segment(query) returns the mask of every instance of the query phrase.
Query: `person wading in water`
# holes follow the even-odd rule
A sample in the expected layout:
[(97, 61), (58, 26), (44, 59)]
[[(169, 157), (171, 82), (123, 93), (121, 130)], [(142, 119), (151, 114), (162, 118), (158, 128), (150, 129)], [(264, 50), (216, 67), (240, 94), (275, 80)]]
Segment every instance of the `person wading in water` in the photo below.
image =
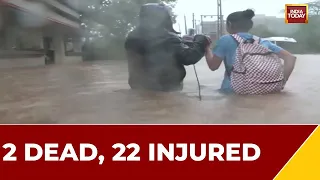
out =
[[(248, 41), (252, 41), (252, 43), (256, 43), (260, 45), (270, 52), (266, 54), (274, 54), (280, 58), (284, 61), (283, 67), (281, 67), (281, 74), (283, 74), (283, 86), (288, 80), (295, 66), (296, 57), (286, 50), (270, 42), (271, 41), (264, 40), (249, 33), (253, 26), (253, 22), (252, 19), (255, 15), (254, 11), (250, 9), (246, 9), (248, 10), (234, 12), (229, 15), (226, 20), (226, 24), (227, 30), (229, 34), (222, 36), (216, 43), (216, 45), (213, 50), (208, 45), (206, 52), (206, 60), (209, 68), (213, 71), (218, 70), (222, 62), (223, 62), (225, 66), (225, 73), (223, 81), (221, 87), (221, 91), (225, 93), (234, 93), (234, 89), (232, 86), (232, 78), (231, 74), (233, 73), (240, 74), (237, 72), (235, 72), (234, 67), (236, 61), (237, 53), (237, 49), (240, 44), (235, 37), (237, 37), (245, 43)], [(248, 81), (254, 79), (260, 75), (261, 77), (262, 69), (267, 70), (261, 66), (253, 66), (256, 68), (251, 71), (255, 73)], [(270, 71), (275, 69), (271, 66), (269, 69)], [(268, 74), (272, 74), (272, 72), (264, 71)], [(250, 67), (245, 65), (245, 68), (249, 69)], [(260, 86), (265, 83), (261, 82)], [(255, 87), (259, 89), (259, 85)], [(251, 51), (255, 50), (251, 48)], [(242, 63), (246, 63), (244, 60)], [(245, 74), (249, 74), (249, 71)], [(249, 53), (256, 54), (251, 52)], [(253, 56), (256, 58), (257, 56)]]
[(185, 65), (193, 65), (200, 61), (204, 55), (206, 48), (210, 43), (210, 39), (203, 35), (197, 35), (193, 41), (192, 46), (187, 45), (173, 28), (173, 22), (169, 7), (161, 3), (152, 3), (142, 5), (139, 16), (139, 24), (127, 37), (125, 44), (128, 62), (129, 76), (129, 84), (132, 89), (140, 89), (158, 91), (169, 91), (182, 90), (183, 86), (183, 81), (186, 75)]

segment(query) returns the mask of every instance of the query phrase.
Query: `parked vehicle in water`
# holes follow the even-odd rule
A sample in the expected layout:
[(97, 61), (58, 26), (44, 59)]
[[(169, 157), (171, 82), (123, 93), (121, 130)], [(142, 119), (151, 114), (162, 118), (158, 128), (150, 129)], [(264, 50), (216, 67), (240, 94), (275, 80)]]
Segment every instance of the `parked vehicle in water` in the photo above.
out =
[(297, 42), (294, 38), (284, 37), (270, 37), (266, 38), (262, 38), (262, 39), (271, 41), (273, 43), (277, 45), (277, 42), (286, 42), (297, 43)]

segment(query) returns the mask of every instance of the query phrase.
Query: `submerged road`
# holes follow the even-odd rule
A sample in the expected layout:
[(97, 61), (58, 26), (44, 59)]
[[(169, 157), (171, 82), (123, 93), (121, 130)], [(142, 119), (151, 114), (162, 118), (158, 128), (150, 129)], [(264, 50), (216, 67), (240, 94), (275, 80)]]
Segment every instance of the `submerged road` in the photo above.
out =
[(132, 92), (127, 84), (127, 66), (125, 61), (112, 61), (86, 62), (70, 65), (56, 65), (44, 67), (0, 70), (0, 124), (20, 123), (53, 124), (94, 123), (113, 124), (178, 123), (228, 123), (282, 123), (320, 123), (320, 55), (299, 55), (296, 68), (284, 92), (280, 94), (261, 96), (244, 97), (223, 95), (218, 92), (223, 76), (223, 68), (216, 72), (209, 71), (204, 60), (196, 65), (200, 80), (202, 90), (203, 100), (199, 102), (197, 84), (192, 66), (188, 67), (188, 75), (185, 81), (184, 91), (179, 93)]

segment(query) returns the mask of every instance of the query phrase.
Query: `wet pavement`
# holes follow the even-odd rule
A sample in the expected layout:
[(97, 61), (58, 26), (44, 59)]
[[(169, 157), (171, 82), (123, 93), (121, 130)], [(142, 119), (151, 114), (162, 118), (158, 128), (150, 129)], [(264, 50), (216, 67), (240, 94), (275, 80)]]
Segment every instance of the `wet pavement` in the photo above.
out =
[(244, 97), (219, 94), (217, 90), (220, 86), (223, 76), (223, 68), (216, 72), (212, 72), (208, 69), (204, 60), (196, 65), (200, 80), (203, 100), (199, 102), (197, 84), (192, 66), (188, 67), (188, 74), (183, 92), (165, 93), (143, 92), (135, 92), (130, 90), (127, 84), (127, 66), (125, 61), (110, 61), (88, 62), (70, 65), (56, 65), (43, 67), (6, 70), (0, 70), (0, 123), (4, 124), (17, 123), (57, 124), (61, 123), (66, 124), (80, 123), (93, 124), (99, 123), (108, 124), (132, 124), (141, 123), (146, 124), (163, 123), (167, 124), (176, 123), (228, 123), (282, 123), (320, 123), (320, 69), (320, 56), (314, 55), (300, 55), (295, 70), (283, 93), (273, 95)]

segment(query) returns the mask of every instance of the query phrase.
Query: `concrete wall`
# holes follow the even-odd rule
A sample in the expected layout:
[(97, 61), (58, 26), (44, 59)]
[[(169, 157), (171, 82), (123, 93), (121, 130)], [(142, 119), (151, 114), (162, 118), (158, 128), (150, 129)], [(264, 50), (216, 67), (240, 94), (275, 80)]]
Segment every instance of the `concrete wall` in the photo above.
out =
[[(67, 64), (81, 62), (83, 57), (79, 56), (66, 56), (65, 47), (65, 36), (72, 33), (80, 27), (78, 23), (68, 19), (46, 8), (46, 4), (51, 4), (51, 6), (59, 6), (59, 8), (65, 11), (70, 11), (69, 13), (75, 16), (79, 15), (54, 0), (47, 3), (37, 3), (25, 0), (3, 0), (8, 6), (0, 7), (2, 9), (15, 10), (18, 15), (18, 20), (14, 20), (12, 14), (2, 11), (0, 11), (1, 18), (0, 37), (2, 37), (0, 44), (0, 52), (1, 50), (6, 54), (0, 58), (0, 68), (32, 67), (45, 65), (45, 57), (40, 54), (33, 56), (28, 55), (28, 52), (42, 50), (44, 49), (43, 38), (46, 37), (52, 37), (52, 49), (55, 53), (55, 64)], [(27, 15), (27, 19), (35, 21), (35, 19), (39, 18), (46, 21), (38, 26), (25, 26), (20, 20), (26, 21)], [(73, 48), (74, 52), (81, 52), (81, 41), (77, 41), (73, 43)], [(5, 26), (2, 22), (3, 18), (2, 17), (3, 14), (7, 15), (6, 19), (13, 18), (13, 20), (7, 20)], [(48, 34), (47, 29), (51, 29)], [(39, 51), (40, 53), (44, 53), (44, 51)], [(26, 56), (22, 53), (26, 52)], [(24, 52), (20, 51), (24, 49)]]
[[(80, 14), (77, 12), (64, 5), (59, 2), (55, 0), (39, 0), (42, 1), (42, 2), (47, 4), (49, 5), (57, 8), (66, 13), (68, 13), (68, 14), (73, 16), (78, 19), (80, 18)], [(71, 0), (74, 1), (76, 0)]]
[(23, 44), (21, 44), (24, 49), (42, 49), (44, 48), (43, 43), (43, 35), (41, 29), (31, 29), (27, 31), (21, 31), (19, 35), (20, 35), (19, 37), (22, 43)]
[(43, 55), (42, 57), (30, 58), (23, 58), (5, 59), (0, 59), (0, 69), (9, 68), (14, 68), (27, 67), (31, 67), (44, 66), (45, 64), (45, 60)]
[[(30, 67), (34, 67), (45, 66), (45, 57), (43, 56), (39, 57), (25, 58), (0, 58), (0, 69), (15, 68)], [(73, 64), (82, 62), (82, 56), (65, 56), (64, 60), (62, 61), (58, 61), (60, 62), (56, 64)]]
[(63, 64), (69, 64), (78, 63), (82, 62), (82, 56), (65, 56), (65, 61), (64, 59)]
[(217, 32), (217, 22), (203, 22), (202, 25), (202, 33), (207, 34), (214, 33), (212, 32)]
[[(17, 51), (17, 55), (23, 53), (20, 49), (15, 50), (11, 48), (17, 46), (17, 41), (23, 48), (27, 48), (43, 49), (43, 34), (41, 30), (37, 30), (33, 29), (34, 30), (21, 29), (14, 27), (6, 27), (5, 42), (6, 47), (5, 51), (12, 53), (10, 54), (15, 54)], [(56, 33), (51, 36), (53, 39), (52, 45), (52, 49), (55, 53), (55, 64), (68, 64), (77, 63), (82, 61), (82, 56), (66, 56), (65, 48), (64, 35), (61, 33)], [(20, 57), (24, 55), (19, 55), (19, 57), (14, 57), (15, 55), (12, 55), (13, 58), (9, 58), (5, 57), (0, 58), (0, 68), (9, 68), (24, 67), (28, 67), (41, 66), (45, 64), (44, 56), (40, 57), (34, 56), (36, 57), (28, 57), (28, 51), (23, 51), (26, 53), (26, 57)], [(74, 44), (76, 52), (81, 52), (79, 41), (76, 41)]]
[[(207, 22), (202, 22), (202, 24), (200, 24), (195, 28), (199, 29), (197, 30), (205, 34), (207, 34), (216, 33), (218, 30), (218, 22), (216, 21), (205, 21)], [(226, 22), (224, 21), (222, 26), (223, 30), (224, 35), (226, 33), (226, 29), (225, 24)]]
[(53, 37), (53, 47), (55, 54), (55, 63), (58, 64), (62, 64), (64, 60), (65, 56), (65, 48), (64, 39), (62, 34), (55, 34)]
[[(82, 60), (82, 56), (66, 56), (66, 51), (65, 53), (66, 48), (65, 47), (64, 36), (61, 34), (55, 34), (53, 37), (53, 48), (55, 52), (55, 63), (58, 64), (68, 64), (72, 63), (81, 62)], [(75, 52), (81, 52), (81, 49), (78, 51), (79, 46), (78, 48), (80, 42), (78, 41), (74, 41), (73, 48), (77, 50)]]
[(8, 50), (16, 48), (19, 49), (43, 49), (43, 37), (41, 29), (22, 29), (18, 27), (11, 26), (7, 26), (5, 29), (5, 37), (4, 35), (5, 41), (5, 48)]
[(54, 12), (47, 8), (46, 4), (25, 0), (2, 0), (3, 2), (9, 6), (25, 11), (52, 21), (56, 22), (76, 28), (80, 28), (80, 24), (76, 22), (66, 18), (62, 16), (55, 12)]

